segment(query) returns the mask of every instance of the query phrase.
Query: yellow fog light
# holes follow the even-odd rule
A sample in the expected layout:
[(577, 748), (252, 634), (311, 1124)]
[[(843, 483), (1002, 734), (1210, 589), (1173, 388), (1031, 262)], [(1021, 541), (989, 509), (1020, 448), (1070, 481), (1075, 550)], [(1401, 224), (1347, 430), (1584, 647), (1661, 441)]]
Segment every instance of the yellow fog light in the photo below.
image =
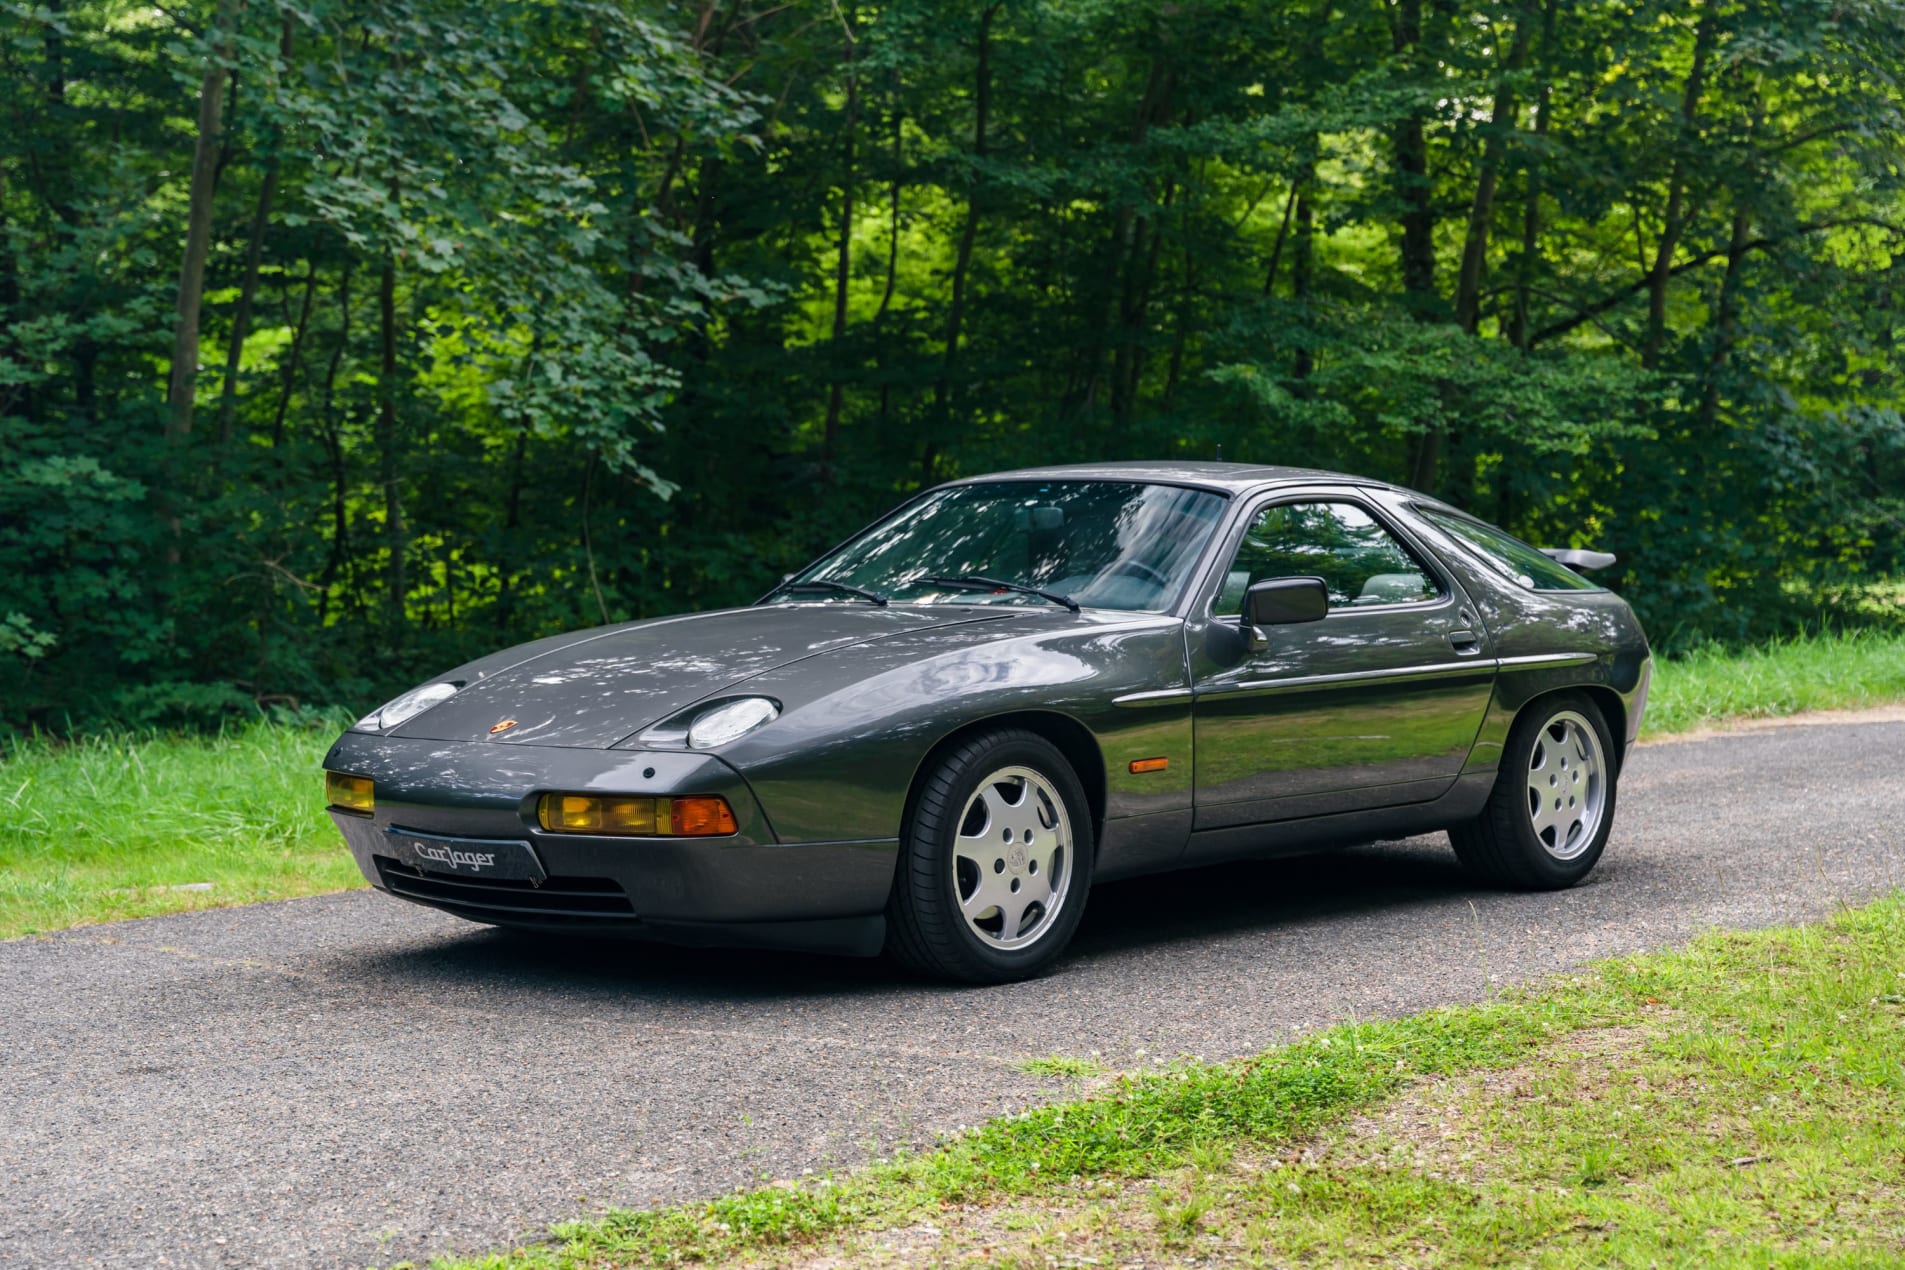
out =
[(331, 807), (360, 814), (370, 815), (374, 809), (374, 787), (372, 779), (336, 772), (326, 771), (326, 795), (328, 803)]
[(665, 798), (544, 794), (538, 801), (538, 820), (542, 827), (550, 832), (637, 836), (723, 836), (737, 833), (738, 827), (730, 805), (720, 796)]

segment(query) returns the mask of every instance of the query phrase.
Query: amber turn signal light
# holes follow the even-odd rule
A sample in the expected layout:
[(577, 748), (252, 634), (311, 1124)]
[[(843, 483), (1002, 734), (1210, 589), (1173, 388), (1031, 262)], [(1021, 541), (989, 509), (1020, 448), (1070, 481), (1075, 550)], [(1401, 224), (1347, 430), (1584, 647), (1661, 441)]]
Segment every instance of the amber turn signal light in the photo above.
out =
[(1168, 770), (1169, 761), (1168, 757), (1152, 757), (1142, 759), (1132, 760), (1129, 764), (1129, 771), (1134, 774), (1140, 774)]
[(726, 836), (738, 832), (737, 822), (727, 801), (720, 796), (650, 797), (595, 796), (571, 794), (544, 794), (538, 801), (538, 821), (545, 830), (560, 833), (633, 836)]
[(325, 777), (326, 798), (330, 807), (359, 814), (370, 815), (374, 810), (374, 785), (372, 779), (326, 770)]

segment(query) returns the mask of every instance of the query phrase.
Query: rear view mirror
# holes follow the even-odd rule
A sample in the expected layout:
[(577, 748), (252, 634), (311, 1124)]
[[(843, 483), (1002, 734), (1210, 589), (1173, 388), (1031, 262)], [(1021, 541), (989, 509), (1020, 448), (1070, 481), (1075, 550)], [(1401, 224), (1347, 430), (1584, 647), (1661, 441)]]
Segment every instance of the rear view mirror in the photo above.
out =
[(1266, 626), (1311, 622), (1324, 618), (1328, 614), (1329, 601), (1326, 583), (1319, 577), (1289, 577), (1261, 581), (1251, 585), (1247, 590), (1243, 616), (1251, 626)]

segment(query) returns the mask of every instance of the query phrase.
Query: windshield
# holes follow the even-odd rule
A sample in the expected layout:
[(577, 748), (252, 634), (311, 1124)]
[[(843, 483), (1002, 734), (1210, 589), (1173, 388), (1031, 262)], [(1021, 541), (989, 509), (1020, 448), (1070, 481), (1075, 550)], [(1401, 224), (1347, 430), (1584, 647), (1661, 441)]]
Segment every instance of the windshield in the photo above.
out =
[[(1225, 499), (1216, 493), (1169, 486), (1107, 481), (1000, 481), (950, 487), (934, 493), (839, 548), (773, 593), (777, 599), (838, 603), (866, 602), (847, 588), (897, 601), (1044, 605), (1056, 598), (1083, 606), (1138, 611), (1163, 611), (1176, 599), (1219, 520)], [(976, 578), (1050, 593), (1046, 596), (953, 581)]]

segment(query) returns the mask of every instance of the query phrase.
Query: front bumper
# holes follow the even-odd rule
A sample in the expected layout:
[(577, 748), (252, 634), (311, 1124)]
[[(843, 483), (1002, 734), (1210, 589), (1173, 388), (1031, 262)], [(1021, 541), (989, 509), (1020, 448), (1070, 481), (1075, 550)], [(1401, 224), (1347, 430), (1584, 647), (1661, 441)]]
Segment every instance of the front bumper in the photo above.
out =
[[(499, 925), (625, 935), (700, 945), (800, 947), (869, 955), (878, 951), (897, 850), (897, 840), (781, 844), (744, 778), (716, 756), (695, 753), (600, 750), (417, 740), (347, 732), (324, 759), (326, 769), (369, 777), (375, 784), (374, 814), (331, 811), (364, 877), (378, 889), (470, 919)], [(640, 838), (548, 833), (535, 820), (536, 800), (545, 792), (722, 795), (737, 815), (738, 833), (718, 838)], [(547, 875), (539, 884), (423, 870), (398, 860), (390, 834), (404, 831), (481, 843), (527, 842)]]

